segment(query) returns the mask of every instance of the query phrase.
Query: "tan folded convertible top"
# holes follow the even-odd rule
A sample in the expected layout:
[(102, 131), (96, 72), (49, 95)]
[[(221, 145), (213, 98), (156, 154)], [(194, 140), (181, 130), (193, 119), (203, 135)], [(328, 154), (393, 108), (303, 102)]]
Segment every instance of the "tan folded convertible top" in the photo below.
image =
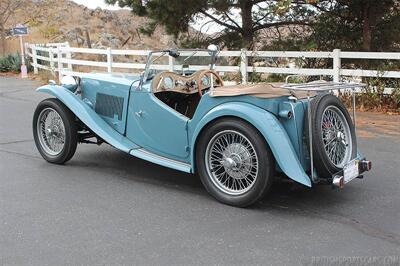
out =
[(280, 88), (284, 83), (263, 83), (261, 84), (241, 84), (237, 85), (216, 87), (210, 92), (210, 96), (213, 97), (234, 96), (247, 95), (253, 96), (261, 98), (273, 98), (285, 96), (290, 96), (292, 95), (298, 98), (303, 98), (307, 97), (307, 92), (292, 92), (286, 89)]

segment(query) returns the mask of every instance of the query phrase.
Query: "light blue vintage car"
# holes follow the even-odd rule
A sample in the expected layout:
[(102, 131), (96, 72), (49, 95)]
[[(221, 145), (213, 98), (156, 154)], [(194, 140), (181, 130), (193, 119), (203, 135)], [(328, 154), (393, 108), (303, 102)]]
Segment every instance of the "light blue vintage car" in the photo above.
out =
[[(131, 155), (161, 165), (189, 173), (197, 173), (208, 192), (218, 200), (227, 204), (243, 207), (252, 204), (266, 193), (276, 177), (288, 178), (309, 187), (315, 184), (329, 184), (340, 187), (355, 178), (362, 178), (361, 174), (371, 168), (371, 163), (358, 153), (354, 126), (351, 117), (343, 104), (332, 92), (338, 89), (359, 87), (363, 84), (325, 82), (321, 81), (303, 84), (264, 84), (225, 86), (219, 74), (214, 70), (218, 49), (212, 45), (206, 50), (170, 50), (154, 51), (149, 54), (145, 70), (140, 76), (92, 73), (73, 77), (66, 75), (58, 86), (54, 83), (38, 88), (38, 91), (54, 96), (39, 103), (33, 116), (33, 132), (35, 143), (42, 157), (50, 163), (63, 164), (73, 157), (78, 143), (108, 144)], [(200, 53), (209, 53), (209, 69), (189, 72), (187, 68), (187, 60)], [(182, 62), (182, 69), (178, 71), (154, 71), (157, 67), (154, 62), (166, 56), (171, 56)]]

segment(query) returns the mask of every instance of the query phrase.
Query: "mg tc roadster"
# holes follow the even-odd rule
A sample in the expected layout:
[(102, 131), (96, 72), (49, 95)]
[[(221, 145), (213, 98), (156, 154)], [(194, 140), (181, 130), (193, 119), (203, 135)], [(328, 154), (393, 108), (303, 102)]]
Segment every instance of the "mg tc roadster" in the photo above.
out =
[[(335, 93), (339, 89), (354, 90), (364, 84), (317, 81), (306, 83), (270, 83), (224, 86), (224, 81), (214, 69), (219, 48), (211, 45), (207, 50), (171, 50), (151, 51), (148, 56), (145, 71), (140, 75), (90, 73), (64, 77), (58, 86), (53, 82), (36, 90), (53, 96), (38, 104), (33, 116), (33, 135), (38, 150), (44, 159), (50, 163), (63, 164), (72, 158), (79, 143), (108, 144), (133, 156), (180, 171), (198, 174), (207, 191), (218, 200), (229, 205), (244, 207), (254, 203), (266, 193), (277, 178), (287, 178), (308, 187), (318, 184), (327, 184), (341, 188), (355, 178), (362, 178), (362, 173), (371, 169), (371, 162), (366, 160), (357, 150), (354, 105), (352, 117)], [(186, 62), (195, 55), (209, 56), (209, 67), (190, 72)], [(158, 59), (170, 56), (183, 63), (174, 67), (174, 71), (157, 71), (161, 66), (154, 64)]]

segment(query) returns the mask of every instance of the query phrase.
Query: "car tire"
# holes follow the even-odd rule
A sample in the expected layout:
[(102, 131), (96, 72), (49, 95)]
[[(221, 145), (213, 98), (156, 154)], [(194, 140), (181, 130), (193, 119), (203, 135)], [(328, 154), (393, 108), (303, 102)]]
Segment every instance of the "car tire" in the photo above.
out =
[(48, 162), (56, 164), (63, 164), (72, 158), (76, 150), (78, 141), (77, 130), (77, 125), (75, 115), (58, 99), (50, 98), (52, 99), (46, 99), (39, 103), (34, 113), (33, 120), (33, 134), (35, 143), (38, 150), (42, 157)]
[(199, 175), (202, 182), (208, 192), (219, 201), (226, 204), (239, 207), (245, 207), (251, 205), (262, 197), (269, 189), (273, 181), (275, 165), (274, 158), (264, 138), (254, 127), (242, 120), (233, 118), (225, 118), (216, 121), (204, 129), (196, 146), (196, 163)]
[[(313, 149), (314, 165), (320, 178), (330, 178), (336, 173), (342, 170), (344, 165), (357, 156), (357, 145), (354, 125), (348, 111), (340, 99), (332, 94), (319, 94), (311, 102), (312, 121), (314, 121), (312, 124)], [(333, 155), (335, 149), (339, 150), (340, 147), (344, 148), (344, 154), (341, 160)]]

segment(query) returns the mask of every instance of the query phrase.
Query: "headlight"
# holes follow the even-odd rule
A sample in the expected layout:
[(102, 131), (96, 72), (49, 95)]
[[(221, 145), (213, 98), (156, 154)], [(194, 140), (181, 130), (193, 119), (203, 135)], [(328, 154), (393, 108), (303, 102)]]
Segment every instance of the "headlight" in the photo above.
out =
[(78, 83), (74, 77), (72, 76), (65, 76), (60, 80), (61, 86), (62, 86), (69, 90), (73, 92), (75, 92), (78, 87)]

